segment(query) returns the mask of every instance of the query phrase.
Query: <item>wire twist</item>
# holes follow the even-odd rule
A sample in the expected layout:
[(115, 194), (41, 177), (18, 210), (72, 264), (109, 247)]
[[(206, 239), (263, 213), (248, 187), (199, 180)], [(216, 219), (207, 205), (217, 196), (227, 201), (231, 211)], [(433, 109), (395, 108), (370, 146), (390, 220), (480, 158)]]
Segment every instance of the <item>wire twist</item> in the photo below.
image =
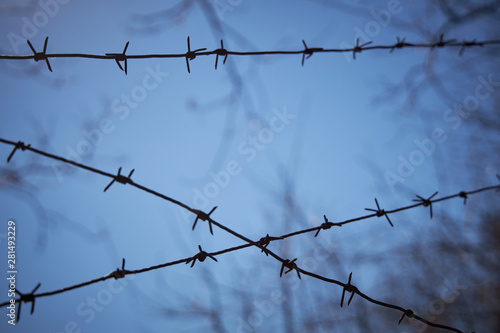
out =
[(21, 149), (23, 152), (31, 146), (30, 144), (26, 145), (22, 141), (18, 141), (15, 145), (15, 146), (10, 154), (7, 159), (7, 163), (9, 163), (11, 159), (16, 151), (16, 150)]
[(207, 221), (209, 225), (209, 229), (211, 234), (213, 235), (212, 221), (210, 217), (210, 215), (214, 212), (217, 207), (216, 205), (208, 214), (203, 212), (204, 211), (196, 210), (192, 210), (196, 215), (196, 217), (192, 227), (192, 230), (194, 230), (196, 226), (198, 220)]
[(436, 192), (429, 197), (430, 198), (425, 199), (418, 195), (416, 195), (418, 199), (413, 199), (414, 202), (420, 202), (425, 207), (430, 207), (430, 216), (431, 220), (433, 216), (432, 204), (432, 200), (431, 200), (434, 196), (438, 194), (438, 191), (436, 191)]
[[(190, 61), (195, 59), (197, 55), (197, 51), (198, 52), (206, 50), (206, 48), (202, 48), (191, 51), (190, 46), (190, 38), (188, 35), (187, 40), (188, 52), (185, 53), (186, 62), (188, 73), (190, 73), (190, 68), (189, 63)], [(221, 42), (222, 44), (222, 41)], [(227, 57), (227, 54), (226, 55)]]
[(282, 262), (282, 264), (280, 272), (280, 277), (282, 277), (285, 266), (287, 269), (288, 267), (288, 270), (284, 272), (286, 274), (294, 270), (296, 271), (299, 279), (301, 279), (300, 272), (300, 271), (296, 263), (297, 258), (296, 258), (292, 260), (286, 259)]
[(36, 287), (29, 293), (28, 294), (24, 294), (19, 291), (16, 288), (15, 291), (20, 297), (17, 315), (16, 317), (16, 321), (18, 322), (20, 318), (21, 309), (21, 305), (24, 301), (24, 303), (30, 303), (31, 301), (31, 307), (30, 314), (33, 314), (34, 310), (35, 302), (35, 296), (34, 294), (36, 291), (41, 285), (41, 283), (38, 283)]
[(390, 219), (389, 218), (388, 213), (383, 209), (381, 209), (376, 198), (375, 199), (377, 209), (365, 208), (365, 210), (375, 212), (377, 217), (380, 217), (385, 216), (387, 220), (391, 226), (392, 227), (394, 226)]
[(48, 68), (51, 73), (52, 71), (48, 58), (46, 54), (48, 39), (48, 35), (45, 39), (44, 43), (43, 50), (42, 52), (37, 52), (29, 40), (27, 40), (27, 44), (28, 44), (33, 53), (33, 58), (35, 62), (41, 61), (45, 61)]
[(335, 223), (329, 222), (325, 214), (324, 217), (325, 222), (320, 225), (322, 226), (317, 227), (317, 231), (314, 237), (317, 237), (320, 231), (321, 230), (325, 230), (329, 229), (333, 226), (337, 226), (342, 227), (342, 224), (338, 223)]
[[(106, 56), (113, 58), (120, 69), (121, 70), (125, 72), (125, 75), (127, 75), (127, 60), (126, 51), (129, 45), (129, 41), (127, 41), (125, 45), (124, 49), (122, 53), (106, 53)], [(120, 61), (122, 61), (124, 62), (124, 66), (122, 68), (122, 64), (121, 66)]]
[(207, 257), (210, 258), (216, 262), (217, 262), (217, 259), (212, 255), (202, 250), (202, 246), (198, 245), (199, 251), (196, 255), (189, 259), (186, 263), (187, 265), (189, 262), (193, 262), (192, 263), (190, 267), (192, 268), (197, 260), (200, 262), (204, 262)]
[(136, 169), (132, 169), (127, 177), (124, 176), (120, 174), (122, 169), (122, 167), (119, 167), (117, 175), (115, 176), (111, 182), (107, 185), (103, 191), (104, 192), (106, 192), (109, 188), (115, 181), (122, 184), (133, 184), (133, 182), (130, 178), (135, 170)]
[(127, 270), (125, 270), (125, 258), (122, 259), (122, 264), (121, 269), (119, 269), (117, 268), (116, 270), (109, 274), (109, 276), (113, 277), (115, 280), (123, 278), (128, 274), (131, 272)]

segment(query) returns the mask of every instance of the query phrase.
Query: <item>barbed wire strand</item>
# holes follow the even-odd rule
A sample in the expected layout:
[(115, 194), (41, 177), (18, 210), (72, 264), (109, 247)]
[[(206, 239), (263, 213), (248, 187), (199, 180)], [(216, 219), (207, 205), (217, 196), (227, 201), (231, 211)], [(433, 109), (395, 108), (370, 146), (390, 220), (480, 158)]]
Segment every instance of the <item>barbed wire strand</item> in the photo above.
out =
[(463, 39), (462, 42), (452, 39), (446, 40), (442, 33), (437, 41), (426, 43), (412, 43), (406, 42), (406, 38), (397, 37), (396, 43), (387, 45), (372, 45), (372, 40), (359, 45), (359, 37), (356, 41), (356, 45), (345, 48), (336, 48), (308, 47), (305, 41), (301, 40), (305, 48), (301, 50), (279, 50), (257, 51), (233, 51), (225, 49), (221, 39), (221, 47), (208, 52), (206, 48), (202, 48), (191, 50), (190, 36), (187, 37), (187, 53), (145, 54), (125, 54), (129, 45), (129, 40), (121, 53), (90, 54), (80, 53), (46, 53), (48, 44), (48, 35), (45, 39), (42, 52), (37, 52), (29, 40), (26, 41), (33, 53), (30, 55), (0, 55), (0, 59), (11, 60), (21, 60), (32, 59), (36, 62), (44, 60), (48, 68), (52, 73), (52, 68), (48, 59), (65, 58), (82, 58), (115, 60), (119, 68), (127, 74), (128, 62), (129, 59), (172, 58), (185, 58), (187, 70), (190, 74), (191, 71), (189, 63), (198, 56), (202, 56), (215, 55), (215, 69), (217, 69), (219, 56), (224, 57), (223, 62), (224, 65), (229, 55), (236, 56), (288, 55), (302, 54), (302, 66), (304, 65), (305, 59), (309, 59), (314, 53), (351, 53), (354, 61), (356, 58), (356, 54), (363, 51), (382, 50), (389, 50), (392, 54), (395, 49), (410, 48), (426, 48), (430, 49), (447, 47), (450, 48), (459, 48), (458, 56), (462, 56), (466, 48), (487, 46), (500, 44), (500, 40), (489, 40), (477, 41), (476, 39), (470, 40)]
[[(231, 229), (214, 220), (210, 215), (217, 207), (213, 208), (208, 214), (192, 208), (185, 204), (134, 182), (130, 178), (134, 170), (126, 177), (120, 174), (121, 167), (116, 175), (63, 158), (37, 149), (20, 141), (16, 142), (0, 138), (1, 143), (15, 146), (7, 159), (8, 163), (17, 150), (29, 150), (37, 154), (75, 166), (113, 179), (104, 190), (107, 190), (115, 181), (125, 184), (129, 184), (149, 193), (162, 198), (188, 210), (196, 215), (195, 226), (198, 219), (205, 221), (209, 224), (212, 235), (212, 224), (245, 241), (245, 244), (210, 253), (206, 252), (199, 246), (199, 252), (194, 256), (136, 270), (125, 270), (125, 259), (122, 260), (122, 268), (112, 272), (102, 277), (53, 291), (34, 294), (39, 285), (29, 294), (23, 294), (15, 290), (21, 297), (15, 300), (21, 303), (32, 303), (32, 312), (35, 299), (62, 293), (100, 282), (111, 278), (118, 279), (131, 274), (137, 274), (183, 263), (191, 263), (192, 268), (196, 261), (203, 262), (207, 257), (217, 261), (216, 256), (254, 246), (260, 248), (262, 252), (273, 257), (282, 263), (280, 277), (286, 267), (285, 274), (295, 270), (299, 278), (301, 273), (319, 280), (341, 286), (343, 289), (341, 301), (343, 307), (344, 296), (346, 292), (351, 293), (348, 303), (349, 305), (355, 293), (370, 302), (377, 305), (397, 310), (403, 313), (398, 324), (406, 317), (413, 318), (433, 327), (444, 329), (455, 332), (464, 333), (452, 327), (431, 322), (417, 315), (411, 310), (399, 306), (374, 299), (361, 292), (355, 285), (351, 284), (352, 272), (347, 283), (325, 277), (305, 270), (297, 266), (296, 259), (284, 259), (273, 252), (267, 247), (272, 241), (280, 240), (302, 234), (316, 231), (315, 238), (319, 231), (329, 229), (333, 226), (340, 226), (369, 218), (385, 216), (389, 222), (394, 226), (387, 215), (421, 206), (433, 208), (431, 204), (459, 197), (464, 199), (464, 205), (469, 195), (492, 190), (500, 190), (500, 184), (481, 188), (470, 191), (465, 191), (435, 199), (431, 199), (438, 193), (436, 192), (427, 199), (419, 196), (415, 199), (418, 203), (387, 211), (380, 208), (376, 198), (377, 210), (367, 208), (375, 213), (334, 223), (329, 221), (324, 214), (325, 222), (319, 226), (301, 230), (277, 237), (267, 235), (256, 242), (251, 240)], [(10, 302), (3, 302), (0, 306), (7, 306)], [(496, 176), (500, 181), (500, 176)]]

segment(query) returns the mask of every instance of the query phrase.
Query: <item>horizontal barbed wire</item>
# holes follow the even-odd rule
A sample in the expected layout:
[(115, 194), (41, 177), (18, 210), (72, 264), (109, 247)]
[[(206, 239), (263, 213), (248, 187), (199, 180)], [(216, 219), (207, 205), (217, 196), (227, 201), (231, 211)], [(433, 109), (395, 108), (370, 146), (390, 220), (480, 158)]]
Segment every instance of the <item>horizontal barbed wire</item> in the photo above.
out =
[(356, 60), (356, 54), (363, 51), (376, 50), (390, 50), (391, 54), (395, 49), (408, 48), (434, 48), (451, 47), (460, 48), (459, 53), (460, 57), (466, 48), (477, 46), (500, 45), (500, 40), (488, 40), (478, 41), (475, 39), (458, 41), (454, 39), (445, 40), (443, 33), (438, 40), (430, 43), (412, 43), (406, 42), (406, 38), (397, 37), (396, 43), (387, 45), (372, 45), (372, 40), (361, 44), (357, 38), (355, 46), (346, 48), (336, 48), (308, 47), (305, 41), (301, 40), (305, 49), (297, 50), (242, 51), (233, 51), (225, 49), (222, 40), (220, 48), (209, 51), (205, 48), (191, 50), (190, 37), (187, 37), (187, 52), (183, 53), (147, 54), (135, 54), (137, 55), (125, 54), (129, 45), (129, 40), (125, 45), (124, 50), (120, 53), (91, 54), (79, 53), (46, 53), (48, 44), (48, 37), (45, 38), (42, 52), (37, 52), (29, 40), (26, 41), (33, 53), (30, 55), (0, 55), (0, 59), (12, 60), (27, 59), (33, 59), (36, 61), (45, 61), (48, 68), (52, 73), (52, 68), (48, 58), (78, 58), (107, 59), (114, 60), (120, 69), (127, 74), (128, 64), (128, 59), (169, 58), (185, 58), (187, 70), (190, 74), (190, 61), (194, 60), (197, 56), (208, 55), (215, 55), (215, 69), (217, 69), (219, 57), (223, 57), (223, 65), (229, 55), (240, 56), (283, 55), (289, 55), (302, 54), (302, 66), (304, 65), (304, 61), (309, 58), (315, 53), (352, 53), (353, 59)]
[[(210, 215), (218, 207), (215, 207), (208, 213), (192, 208), (181, 202), (134, 182), (130, 178), (135, 169), (131, 171), (127, 177), (121, 175), (121, 166), (116, 175), (60, 157), (32, 147), (20, 141), (16, 142), (0, 138), (1, 143), (15, 146), (7, 159), (8, 163), (18, 149), (22, 151), (28, 150), (40, 155), (57, 160), (113, 179), (104, 189), (105, 192), (115, 181), (124, 184), (128, 184), (180, 206), (196, 215), (192, 229), (194, 230), (198, 220), (206, 221), (209, 225), (210, 232), (213, 236), (212, 224), (247, 243), (215, 252), (205, 252), (199, 244), (199, 252), (194, 256), (136, 270), (125, 270), (125, 258), (122, 259), (122, 267), (104, 276), (57, 290), (35, 294), (36, 290), (40, 287), (40, 283), (29, 293), (22, 293), (15, 290), (20, 297), (15, 301), (20, 303), (17, 314), (17, 321), (20, 317), (20, 304), (25, 303), (32, 303), (31, 314), (34, 310), (35, 299), (62, 293), (113, 278), (118, 279), (123, 278), (127, 275), (137, 274), (183, 263), (190, 264), (192, 268), (196, 261), (202, 262), (209, 258), (217, 262), (216, 256), (252, 246), (258, 247), (266, 256), (270, 255), (281, 263), (280, 277), (295, 270), (300, 280), (302, 274), (315, 278), (322, 281), (338, 285), (343, 288), (340, 305), (343, 306), (345, 293), (351, 293), (347, 305), (349, 305), (355, 293), (356, 294), (374, 304), (402, 312), (398, 325), (402, 322), (405, 316), (416, 319), (430, 326), (460, 333), (464, 332), (453, 327), (435, 323), (417, 315), (412, 310), (374, 299), (361, 292), (355, 285), (351, 284), (352, 271), (346, 283), (319, 275), (300, 268), (296, 263), (297, 258), (292, 260), (282, 258), (267, 248), (272, 241), (280, 240), (301, 234), (317, 231), (314, 237), (318, 235), (319, 231), (329, 229), (333, 226), (339, 226), (374, 217), (385, 217), (391, 226), (394, 226), (388, 215), (420, 206), (429, 207), (432, 219), (432, 204), (458, 197), (463, 198), (465, 204), (469, 195), (492, 190), (500, 190), (500, 184), (481, 188), (469, 191), (465, 191), (439, 198), (433, 199), (437, 192), (426, 199), (417, 195), (417, 199), (413, 199), (418, 203), (391, 210), (380, 209), (377, 199), (375, 199), (377, 209), (364, 208), (375, 213), (334, 223), (329, 221), (324, 214), (324, 222), (320, 226), (304, 229), (277, 237), (268, 235), (255, 242), (214, 220)], [(6, 306), (11, 302), (3, 302), (0, 306)], [(500, 176), (496, 176), (500, 181)]]

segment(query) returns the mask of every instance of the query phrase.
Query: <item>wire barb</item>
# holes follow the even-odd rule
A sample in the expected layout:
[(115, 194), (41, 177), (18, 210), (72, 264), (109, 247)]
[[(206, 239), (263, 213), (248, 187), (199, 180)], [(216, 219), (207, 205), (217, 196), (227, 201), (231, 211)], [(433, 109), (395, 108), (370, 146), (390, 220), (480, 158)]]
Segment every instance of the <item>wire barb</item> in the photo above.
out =
[(197, 260), (200, 262), (204, 262), (207, 257), (208, 257), (217, 262), (217, 259), (213, 256), (202, 250), (202, 249), (201, 245), (198, 245), (200, 252), (198, 253), (187, 261), (186, 262), (187, 265), (189, 262), (193, 262), (192, 263), (190, 267), (192, 268)]
[[(127, 60), (126, 51), (129, 45), (129, 41), (127, 41), (125, 45), (124, 49), (122, 53), (107, 53), (104, 55), (114, 58), (118, 66), (121, 70), (125, 72), (126, 76), (127, 74)], [(124, 62), (124, 66), (123, 68), (119, 61), (123, 61)]]
[(479, 43), (475, 40), (477, 39), (475, 38), (471, 41), (467, 41), (464, 39), (463, 38), (462, 46), (459, 52), (459, 56), (462, 56), (463, 52), (464, 52), (466, 47), (476, 46), (480, 46), (483, 47), (483, 43)]
[[(305, 41), (303, 39), (302, 41), (305, 48), (302, 55), (302, 66), (304, 66), (304, 63), (305, 59), (309, 59), (313, 54), (315, 52), (321, 51), (324, 49), (322, 48), (308, 48)], [(306, 56), (307, 54), (307, 58)]]
[(354, 296), (354, 295), (358, 290), (355, 286), (351, 284), (352, 274), (352, 272), (351, 272), (348, 279), (348, 283), (344, 285), (342, 293), (340, 306), (343, 307), (344, 300), (346, 291), (349, 292), (351, 292), (351, 295), (348, 301), (347, 305), (349, 306)]
[(296, 270), (298, 278), (301, 279), (300, 272), (296, 263), (294, 262), (298, 259), (296, 258), (292, 260), (286, 259), (282, 262), (282, 264), (280, 272), (280, 277), (282, 277), (285, 266), (288, 270), (284, 272), (286, 274), (292, 271), (292, 270)]
[(406, 44), (405, 41), (406, 38), (399, 39), (401, 38), (399, 37), (397, 37), (397, 43), (391, 48), (390, 53), (392, 53), (393, 52), (395, 48), (402, 48), (406, 45), (412, 45), (410, 44)]
[(317, 231), (314, 237), (317, 237), (320, 231), (321, 230), (325, 230), (329, 229), (333, 226), (337, 226), (342, 227), (342, 224), (338, 223), (335, 223), (329, 222), (325, 214), (324, 217), (325, 222), (320, 225), (322, 226), (319, 226)]
[(430, 216), (431, 220), (433, 216), (432, 204), (432, 200), (431, 200), (434, 196), (438, 194), (438, 192), (437, 190), (434, 194), (429, 197), (430, 198), (425, 199), (418, 195), (416, 195), (418, 199), (413, 199), (414, 202), (418, 202), (422, 203), (424, 207), (430, 207)]
[(461, 197), (464, 198), (464, 204), (465, 206), (468, 197), (467, 193), (463, 191), (462, 191), (458, 194), (460, 198)]
[(268, 256), (267, 246), (269, 245), (271, 241), (279, 240), (280, 239), (284, 239), (281, 237), (273, 237), (268, 235), (270, 234), (268, 234), (264, 237), (260, 238), (260, 239), (256, 244), (261, 247), (261, 253), (263, 252)]
[(361, 45), (359, 45), (359, 38), (357, 38), (355, 47), (354, 47), (352, 51), (353, 53), (353, 58), (355, 61), (356, 57), (356, 53), (361, 53), (364, 47), (372, 43), (372, 41), (367, 42)]
[(16, 150), (20, 149), (23, 151), (24, 151), (31, 146), (31, 144), (25, 145), (24, 142), (20, 141), (18, 141), (15, 145), (15, 146), (10, 154), (7, 159), (7, 163), (10, 162), (11, 159), (16, 151)]
[(456, 39), (444, 40), (444, 34), (440, 34), (439, 41), (435, 43), (431, 46), (431, 49), (435, 47), (443, 47), (447, 45), (456, 41)]
[(29, 40), (27, 40), (27, 42), (29, 46), (33, 53), (33, 58), (35, 62), (37, 62), (44, 59), (50, 72), (52, 72), (52, 70), (48, 59), (46, 55), (46, 52), (48, 40), (48, 36), (47, 36), (44, 42), (43, 51), (41, 52), (36, 52), (36, 51)]
[(401, 323), (405, 316), (411, 318), (415, 317), (414, 316), (414, 314), (412, 310), (408, 309), (407, 310), (406, 309), (398, 322), (398, 326)]
[(212, 223), (211, 222), (210, 216), (215, 210), (218, 206), (215, 206), (208, 214), (203, 212), (204, 211), (197, 210), (193, 210), (193, 214), (194, 213), (197, 215), (193, 225), (192, 228), (192, 230), (194, 230), (198, 220), (207, 221), (208, 221), (210, 233), (213, 235)]
[(34, 294), (36, 291), (41, 285), (41, 283), (38, 283), (36, 287), (28, 294), (24, 294), (15, 289), (15, 291), (20, 297), (17, 316), (15, 321), (19, 322), (22, 302), (27, 303), (31, 302), (31, 309), (30, 314), (33, 314), (34, 310), (35, 302), (35, 296)]
[(190, 69), (189, 62), (190, 61), (195, 59), (197, 54), (195, 53), (197, 52), (206, 50), (206, 48), (202, 48), (191, 51), (190, 46), (190, 38), (188, 35), (187, 40), (188, 52), (186, 52), (185, 56), (188, 73), (190, 73)]
[(365, 210), (370, 211), (371, 211), (375, 212), (377, 217), (380, 217), (385, 216), (392, 228), (394, 226), (390, 219), (389, 219), (388, 215), (385, 211), (384, 209), (380, 209), (380, 207), (376, 198), (375, 197), (376, 206), (377, 204), (377, 209), (365, 208)]
[(215, 49), (214, 51), (216, 55), (215, 66), (215, 70), (217, 70), (218, 60), (219, 56), (224, 56), (223, 63), (224, 65), (226, 61), (228, 56), (228, 52), (223, 46), (223, 41), (221, 38), (221, 48), (219, 49)]
[(112, 184), (116, 181), (122, 184), (128, 184), (126, 183), (132, 184), (133, 182), (130, 178), (133, 173), (135, 170), (136, 169), (132, 169), (127, 177), (124, 176), (120, 174), (122, 169), (122, 167), (119, 167), (117, 175), (113, 178), (113, 179), (106, 187), (103, 192), (106, 192)]
[(118, 267), (116, 270), (109, 274), (109, 276), (113, 277), (116, 280), (122, 278), (123, 278), (130, 272), (127, 270), (125, 270), (125, 258), (122, 258), (122, 262), (121, 271)]

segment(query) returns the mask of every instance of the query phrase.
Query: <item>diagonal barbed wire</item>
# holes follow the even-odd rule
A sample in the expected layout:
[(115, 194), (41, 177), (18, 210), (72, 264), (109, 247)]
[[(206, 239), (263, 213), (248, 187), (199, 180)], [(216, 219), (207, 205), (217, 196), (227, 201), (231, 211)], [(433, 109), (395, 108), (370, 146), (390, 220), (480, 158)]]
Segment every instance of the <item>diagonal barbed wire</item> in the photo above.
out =
[(411, 43), (406, 41), (406, 38), (397, 37), (397, 41), (393, 44), (383, 45), (373, 45), (371, 41), (360, 44), (359, 37), (354, 46), (345, 48), (336, 48), (308, 47), (304, 40), (301, 41), (305, 49), (297, 50), (278, 50), (256, 51), (232, 51), (224, 48), (223, 40), (221, 40), (221, 47), (210, 51), (205, 48), (191, 49), (190, 36), (187, 37), (187, 52), (183, 53), (139, 54), (126, 54), (130, 42), (127, 41), (122, 52), (118, 53), (93, 54), (79, 53), (47, 53), (48, 41), (48, 35), (45, 39), (42, 51), (37, 52), (31, 42), (27, 39), (27, 43), (33, 54), (29, 55), (0, 55), (0, 59), (11, 60), (27, 60), (32, 59), (36, 62), (40, 61), (44, 61), (51, 72), (53, 71), (48, 58), (85, 58), (105, 60), (114, 60), (120, 69), (127, 75), (128, 63), (128, 59), (172, 58), (185, 58), (187, 71), (190, 73), (190, 62), (198, 56), (202, 56), (215, 55), (215, 69), (217, 69), (219, 57), (223, 57), (223, 63), (224, 65), (229, 55), (234, 56), (290, 55), (302, 54), (302, 59), (301, 64), (304, 65), (305, 60), (310, 58), (315, 53), (351, 53), (354, 61), (357, 54), (363, 51), (382, 50), (389, 50), (392, 54), (395, 49), (410, 48), (425, 48), (430, 49), (447, 47), (450, 48), (459, 48), (458, 56), (461, 56), (466, 48), (496, 45), (500, 45), (500, 40), (487, 40), (477, 41), (476, 39), (459, 41), (455, 39), (445, 39), (442, 33), (437, 41), (429, 42)]
[[(125, 270), (125, 258), (123, 258), (121, 268), (101, 277), (57, 290), (35, 294), (36, 290), (40, 287), (40, 282), (31, 293), (22, 293), (15, 289), (19, 297), (16, 301), (20, 303), (32, 303), (31, 312), (33, 314), (35, 299), (37, 298), (55, 295), (110, 279), (119, 279), (131, 274), (137, 274), (183, 263), (190, 264), (192, 268), (196, 261), (202, 262), (209, 258), (217, 262), (216, 256), (254, 246), (258, 247), (268, 256), (270, 255), (281, 263), (280, 277), (294, 270), (300, 280), (302, 274), (326, 282), (342, 286), (341, 308), (344, 303), (345, 293), (351, 293), (347, 305), (351, 303), (352, 298), (356, 294), (374, 304), (402, 312), (398, 325), (402, 322), (405, 316), (422, 322), (430, 326), (460, 333), (464, 332), (453, 327), (432, 322), (415, 314), (412, 310), (374, 299), (360, 291), (355, 285), (351, 284), (352, 272), (349, 276), (348, 282), (346, 283), (319, 275), (301, 268), (296, 264), (297, 258), (292, 260), (283, 258), (268, 249), (270, 242), (283, 239), (302, 234), (316, 231), (315, 238), (319, 231), (329, 229), (333, 226), (339, 226), (374, 217), (385, 217), (392, 227), (393, 224), (387, 215), (421, 206), (429, 207), (432, 219), (432, 204), (458, 197), (464, 199), (464, 206), (469, 195), (492, 190), (500, 190), (500, 185), (494, 185), (469, 191), (461, 191), (455, 194), (433, 199), (438, 193), (437, 191), (426, 199), (417, 195), (416, 203), (411, 205), (389, 210), (381, 209), (376, 198), (375, 200), (377, 209), (365, 208), (375, 213), (334, 223), (329, 221), (324, 214), (324, 222), (319, 226), (297, 231), (277, 237), (267, 235), (258, 241), (253, 241), (233, 230), (214, 220), (210, 215), (218, 207), (215, 207), (208, 213), (192, 208), (181, 202), (134, 182), (130, 179), (134, 169), (126, 176), (121, 175), (121, 166), (116, 175), (57, 156), (35, 148), (20, 141), (16, 142), (0, 138), (1, 143), (15, 146), (7, 159), (7, 163), (11, 160), (17, 150), (23, 151), (28, 150), (40, 155), (69, 164), (113, 179), (106, 187), (105, 192), (115, 181), (124, 184), (129, 184), (149, 193), (171, 202), (195, 214), (196, 218), (193, 226), (193, 230), (198, 220), (207, 221), (212, 235), (213, 233), (212, 224), (241, 239), (247, 243), (241, 245), (210, 253), (203, 250), (199, 244), (199, 253), (190, 257), (135, 270)], [(7, 305), (11, 302), (3, 302), (0, 306)], [(20, 305), (17, 314), (19, 320), (20, 310)], [(500, 176), (496, 176), (500, 181)]]

